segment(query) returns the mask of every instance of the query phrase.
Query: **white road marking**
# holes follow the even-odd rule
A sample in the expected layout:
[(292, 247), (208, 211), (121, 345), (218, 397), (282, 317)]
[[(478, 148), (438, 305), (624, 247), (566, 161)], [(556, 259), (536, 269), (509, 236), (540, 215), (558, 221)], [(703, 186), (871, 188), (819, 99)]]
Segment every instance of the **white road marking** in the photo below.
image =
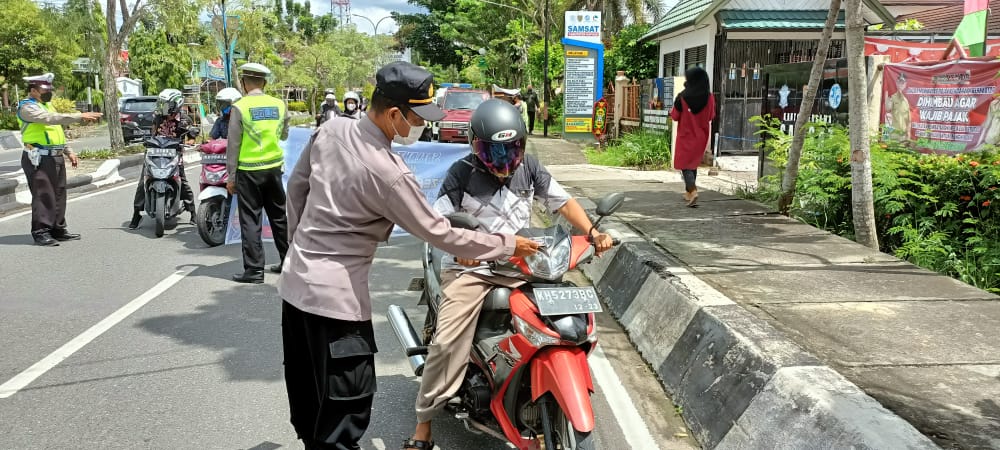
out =
[(20, 160), (12, 160), (8, 161), (0, 162), (0, 164), (5, 164), (9, 163), (20, 162)]
[(141, 295), (128, 303), (41, 360), (9, 380), (0, 386), (0, 399), (7, 398), (13, 395), (98, 337), (180, 281), (194, 270), (193, 266), (175, 272)]
[(597, 346), (589, 359), (592, 372), (598, 384), (602, 389), (604, 396), (622, 431), (629, 448), (636, 449), (651, 450), (660, 448), (651, 434), (643, 418), (639, 414), (622, 382), (607, 359), (601, 347)]
[[(126, 183), (124, 185), (106, 189), (76, 197), (71, 198), (67, 200), (67, 203), (71, 203), (116, 191), (122, 189), (130, 187), (134, 189), (135, 187), (135, 183)], [(31, 214), (31, 210), (28, 210), (6, 216), (0, 218), (0, 223)], [(201, 167), (200, 163), (184, 169), (187, 171)]]

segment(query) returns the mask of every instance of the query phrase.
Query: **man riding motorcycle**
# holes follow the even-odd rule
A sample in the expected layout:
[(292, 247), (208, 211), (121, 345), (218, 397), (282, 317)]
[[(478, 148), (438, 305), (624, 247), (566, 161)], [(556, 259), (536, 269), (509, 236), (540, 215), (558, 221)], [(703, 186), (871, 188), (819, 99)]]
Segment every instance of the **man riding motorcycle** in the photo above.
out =
[[(533, 155), (526, 155), (527, 129), (518, 108), (505, 101), (494, 99), (483, 102), (474, 112), (470, 122), (470, 138), (472, 154), (455, 163), (449, 170), (434, 207), (442, 216), (462, 212), (471, 214), (479, 220), (483, 231), (493, 233), (513, 233), (530, 226), (533, 199), (537, 200), (550, 211), (559, 213), (575, 228), (591, 232), (599, 254), (610, 249), (614, 242), (609, 235), (595, 231), (585, 211), (558, 183)], [(430, 344), (416, 403), (417, 425), (413, 438), (404, 442), (403, 449), (432, 449), (431, 421), (462, 386), (473, 343), (475, 329), (484, 297), (497, 286), (516, 288), (522, 281), (492, 274), (488, 266), (478, 261), (449, 257), (442, 258), (442, 298), (435, 331)]]
[(320, 105), (321, 109), (316, 118), (317, 122), (317, 127), (330, 118), (333, 117), (339, 116), (342, 112), (337, 103), (336, 95), (329, 90), (325, 97), (325, 101)]
[(216, 121), (210, 133), (210, 139), (227, 139), (230, 115), (232, 105), (237, 101), (242, 98), (242, 94), (235, 88), (224, 88), (217, 93), (216, 98), (218, 108), (220, 112), (220, 116)]
[(344, 96), (344, 109), (340, 116), (356, 119), (360, 119), (364, 114), (361, 110), (360, 103), (360, 97), (355, 91), (348, 91)]
[[(156, 114), (154, 118), (153, 129), (154, 135), (178, 139), (184, 141), (195, 138), (199, 133), (198, 128), (192, 126), (189, 118), (180, 112), (183, 101), (183, 94), (177, 89), (164, 89), (158, 96)], [(196, 215), (193, 192), (187, 180), (183, 165), (183, 159), (179, 168), (181, 182), (181, 199), (184, 204), (184, 208), (191, 214), (190, 223), (194, 224)], [(134, 199), (134, 211), (128, 229), (137, 229), (142, 219), (141, 214), (145, 207), (145, 191), (144, 177), (140, 176)], [(145, 173), (145, 165), (142, 172)]]

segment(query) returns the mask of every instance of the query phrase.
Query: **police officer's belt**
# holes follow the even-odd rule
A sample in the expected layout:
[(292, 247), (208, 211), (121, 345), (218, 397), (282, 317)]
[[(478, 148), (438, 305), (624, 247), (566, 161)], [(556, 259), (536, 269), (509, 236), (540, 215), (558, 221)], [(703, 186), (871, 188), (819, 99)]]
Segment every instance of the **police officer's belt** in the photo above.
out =
[(37, 150), (41, 156), (61, 156), (64, 152), (66, 147), (62, 145), (52, 146), (46, 146), (31, 144), (34, 150)]

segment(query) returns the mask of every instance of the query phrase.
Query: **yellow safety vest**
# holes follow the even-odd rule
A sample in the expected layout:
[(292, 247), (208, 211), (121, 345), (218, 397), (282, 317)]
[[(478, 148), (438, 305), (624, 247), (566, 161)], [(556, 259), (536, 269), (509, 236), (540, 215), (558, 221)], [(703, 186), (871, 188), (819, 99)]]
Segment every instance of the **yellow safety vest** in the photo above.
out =
[(66, 139), (62, 125), (47, 125), (43, 123), (33, 122), (24, 122), (19, 113), (21, 107), (28, 103), (36, 103), (53, 114), (57, 112), (50, 102), (43, 104), (33, 99), (28, 99), (19, 102), (17, 118), (22, 135), (22, 142), (26, 144), (30, 144), (38, 146), (56, 146), (65, 145)]
[(264, 170), (282, 166), (284, 160), (283, 151), (279, 144), (280, 135), (283, 127), (286, 113), (284, 102), (276, 98), (266, 95), (254, 95), (244, 97), (233, 105), (241, 112), (241, 122), (243, 131), (240, 152), (238, 160), (238, 169), (248, 171)]

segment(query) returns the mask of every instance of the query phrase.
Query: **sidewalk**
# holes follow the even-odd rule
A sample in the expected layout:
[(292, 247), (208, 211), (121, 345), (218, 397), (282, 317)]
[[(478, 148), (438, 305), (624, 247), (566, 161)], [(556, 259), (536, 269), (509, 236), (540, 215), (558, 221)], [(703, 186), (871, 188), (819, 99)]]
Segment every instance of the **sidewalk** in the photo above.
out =
[(772, 326), (945, 448), (1000, 448), (1000, 298), (950, 278), (939, 275), (772, 212), (768, 207), (718, 193), (747, 180), (724, 173), (720, 177), (700, 176), (700, 208), (683, 207), (680, 175), (670, 172), (643, 172), (586, 165), (578, 146), (561, 140), (533, 139), (528, 146), (573, 195), (595, 198), (611, 192), (625, 192), (628, 200), (616, 217), (629, 228), (680, 262), (687, 271)]

